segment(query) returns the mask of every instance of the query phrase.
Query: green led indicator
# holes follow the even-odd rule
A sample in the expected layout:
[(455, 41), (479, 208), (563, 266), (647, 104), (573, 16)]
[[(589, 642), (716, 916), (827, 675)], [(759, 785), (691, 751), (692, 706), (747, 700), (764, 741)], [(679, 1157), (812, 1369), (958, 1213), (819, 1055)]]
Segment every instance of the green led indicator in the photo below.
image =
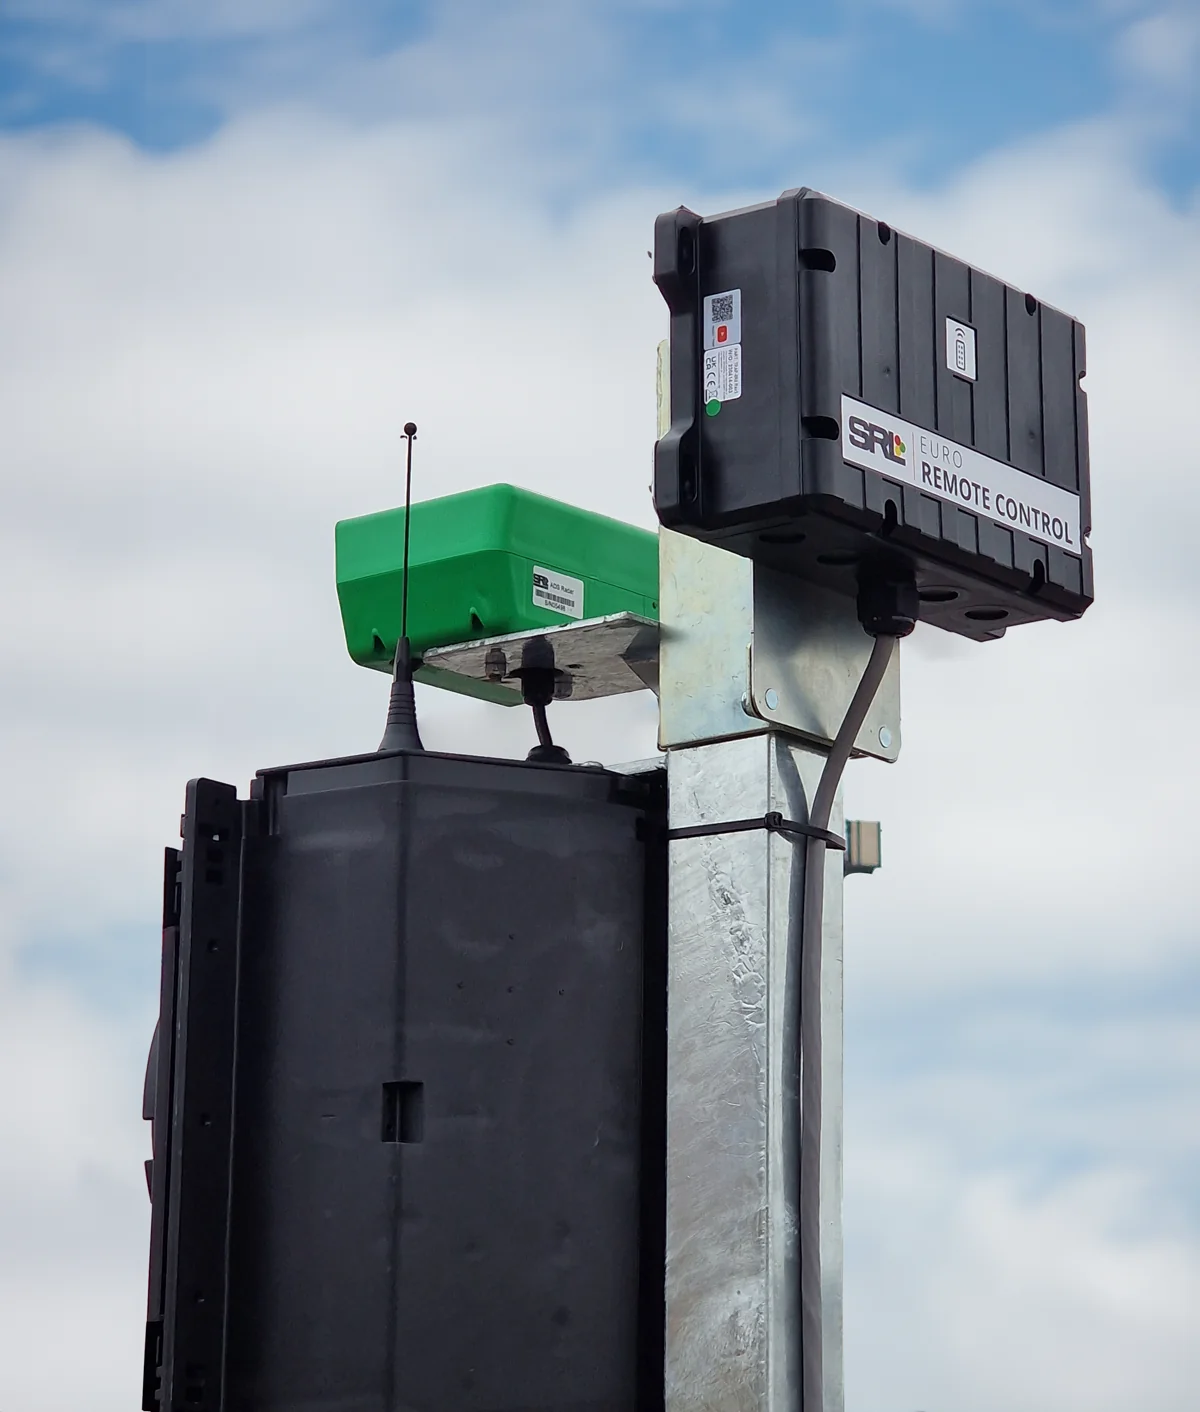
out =
[(708, 416), (714, 417), (720, 412), (722, 403), (715, 398), (708, 401), (705, 406), (705, 410)]

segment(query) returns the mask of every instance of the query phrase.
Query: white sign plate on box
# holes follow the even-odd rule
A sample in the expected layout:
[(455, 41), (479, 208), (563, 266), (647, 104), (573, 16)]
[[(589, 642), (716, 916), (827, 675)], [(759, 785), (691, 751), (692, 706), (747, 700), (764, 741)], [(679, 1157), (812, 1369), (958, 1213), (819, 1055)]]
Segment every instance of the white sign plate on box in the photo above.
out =
[(1082, 552), (1079, 496), (1064, 489), (843, 394), (841, 448), (844, 461), (918, 488), (924, 493), (1079, 556)]

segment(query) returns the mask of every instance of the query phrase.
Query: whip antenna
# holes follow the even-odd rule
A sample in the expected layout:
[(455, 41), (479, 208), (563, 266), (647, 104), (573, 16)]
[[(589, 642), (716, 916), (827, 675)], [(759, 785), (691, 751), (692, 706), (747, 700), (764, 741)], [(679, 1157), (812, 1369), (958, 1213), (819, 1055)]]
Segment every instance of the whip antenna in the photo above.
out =
[(404, 425), (403, 434), (407, 442), (406, 459), (405, 507), (402, 572), (401, 638), (407, 641), (407, 622), (409, 591), (410, 539), (413, 451), (413, 444), (417, 431), (416, 423), (408, 422)]
[(406, 463), (404, 532), (402, 558), (401, 630), (396, 648), (385, 732), (378, 748), (382, 751), (410, 750), (419, 751), (424, 750), (417, 725), (411, 647), (407, 630), (409, 587), (413, 445), (417, 432), (416, 424), (408, 421), (402, 431), (407, 442)]

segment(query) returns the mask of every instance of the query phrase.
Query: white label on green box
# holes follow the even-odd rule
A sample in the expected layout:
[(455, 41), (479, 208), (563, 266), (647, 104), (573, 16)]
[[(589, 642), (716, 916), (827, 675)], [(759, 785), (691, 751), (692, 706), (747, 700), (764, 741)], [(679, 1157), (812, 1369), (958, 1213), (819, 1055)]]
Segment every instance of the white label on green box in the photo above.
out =
[(580, 579), (535, 565), (532, 578), (532, 601), (535, 606), (575, 619), (583, 619), (584, 583)]

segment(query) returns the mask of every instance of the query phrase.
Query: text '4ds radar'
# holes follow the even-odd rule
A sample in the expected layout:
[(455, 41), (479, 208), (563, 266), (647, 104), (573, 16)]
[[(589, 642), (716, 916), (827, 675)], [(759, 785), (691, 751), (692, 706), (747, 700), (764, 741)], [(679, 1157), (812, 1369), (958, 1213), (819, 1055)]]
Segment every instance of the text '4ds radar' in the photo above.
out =
[(790, 573), (853, 594), (864, 574), (898, 572), (915, 576), (922, 620), (976, 639), (998, 637), (1013, 623), (1078, 617), (1093, 600), (1090, 517), (1084, 328), (1076, 320), (999, 280), (807, 188), (760, 205), (703, 219), (683, 208), (657, 218), (653, 276), (670, 309), (670, 428), (655, 447), (655, 503), (662, 524)]

